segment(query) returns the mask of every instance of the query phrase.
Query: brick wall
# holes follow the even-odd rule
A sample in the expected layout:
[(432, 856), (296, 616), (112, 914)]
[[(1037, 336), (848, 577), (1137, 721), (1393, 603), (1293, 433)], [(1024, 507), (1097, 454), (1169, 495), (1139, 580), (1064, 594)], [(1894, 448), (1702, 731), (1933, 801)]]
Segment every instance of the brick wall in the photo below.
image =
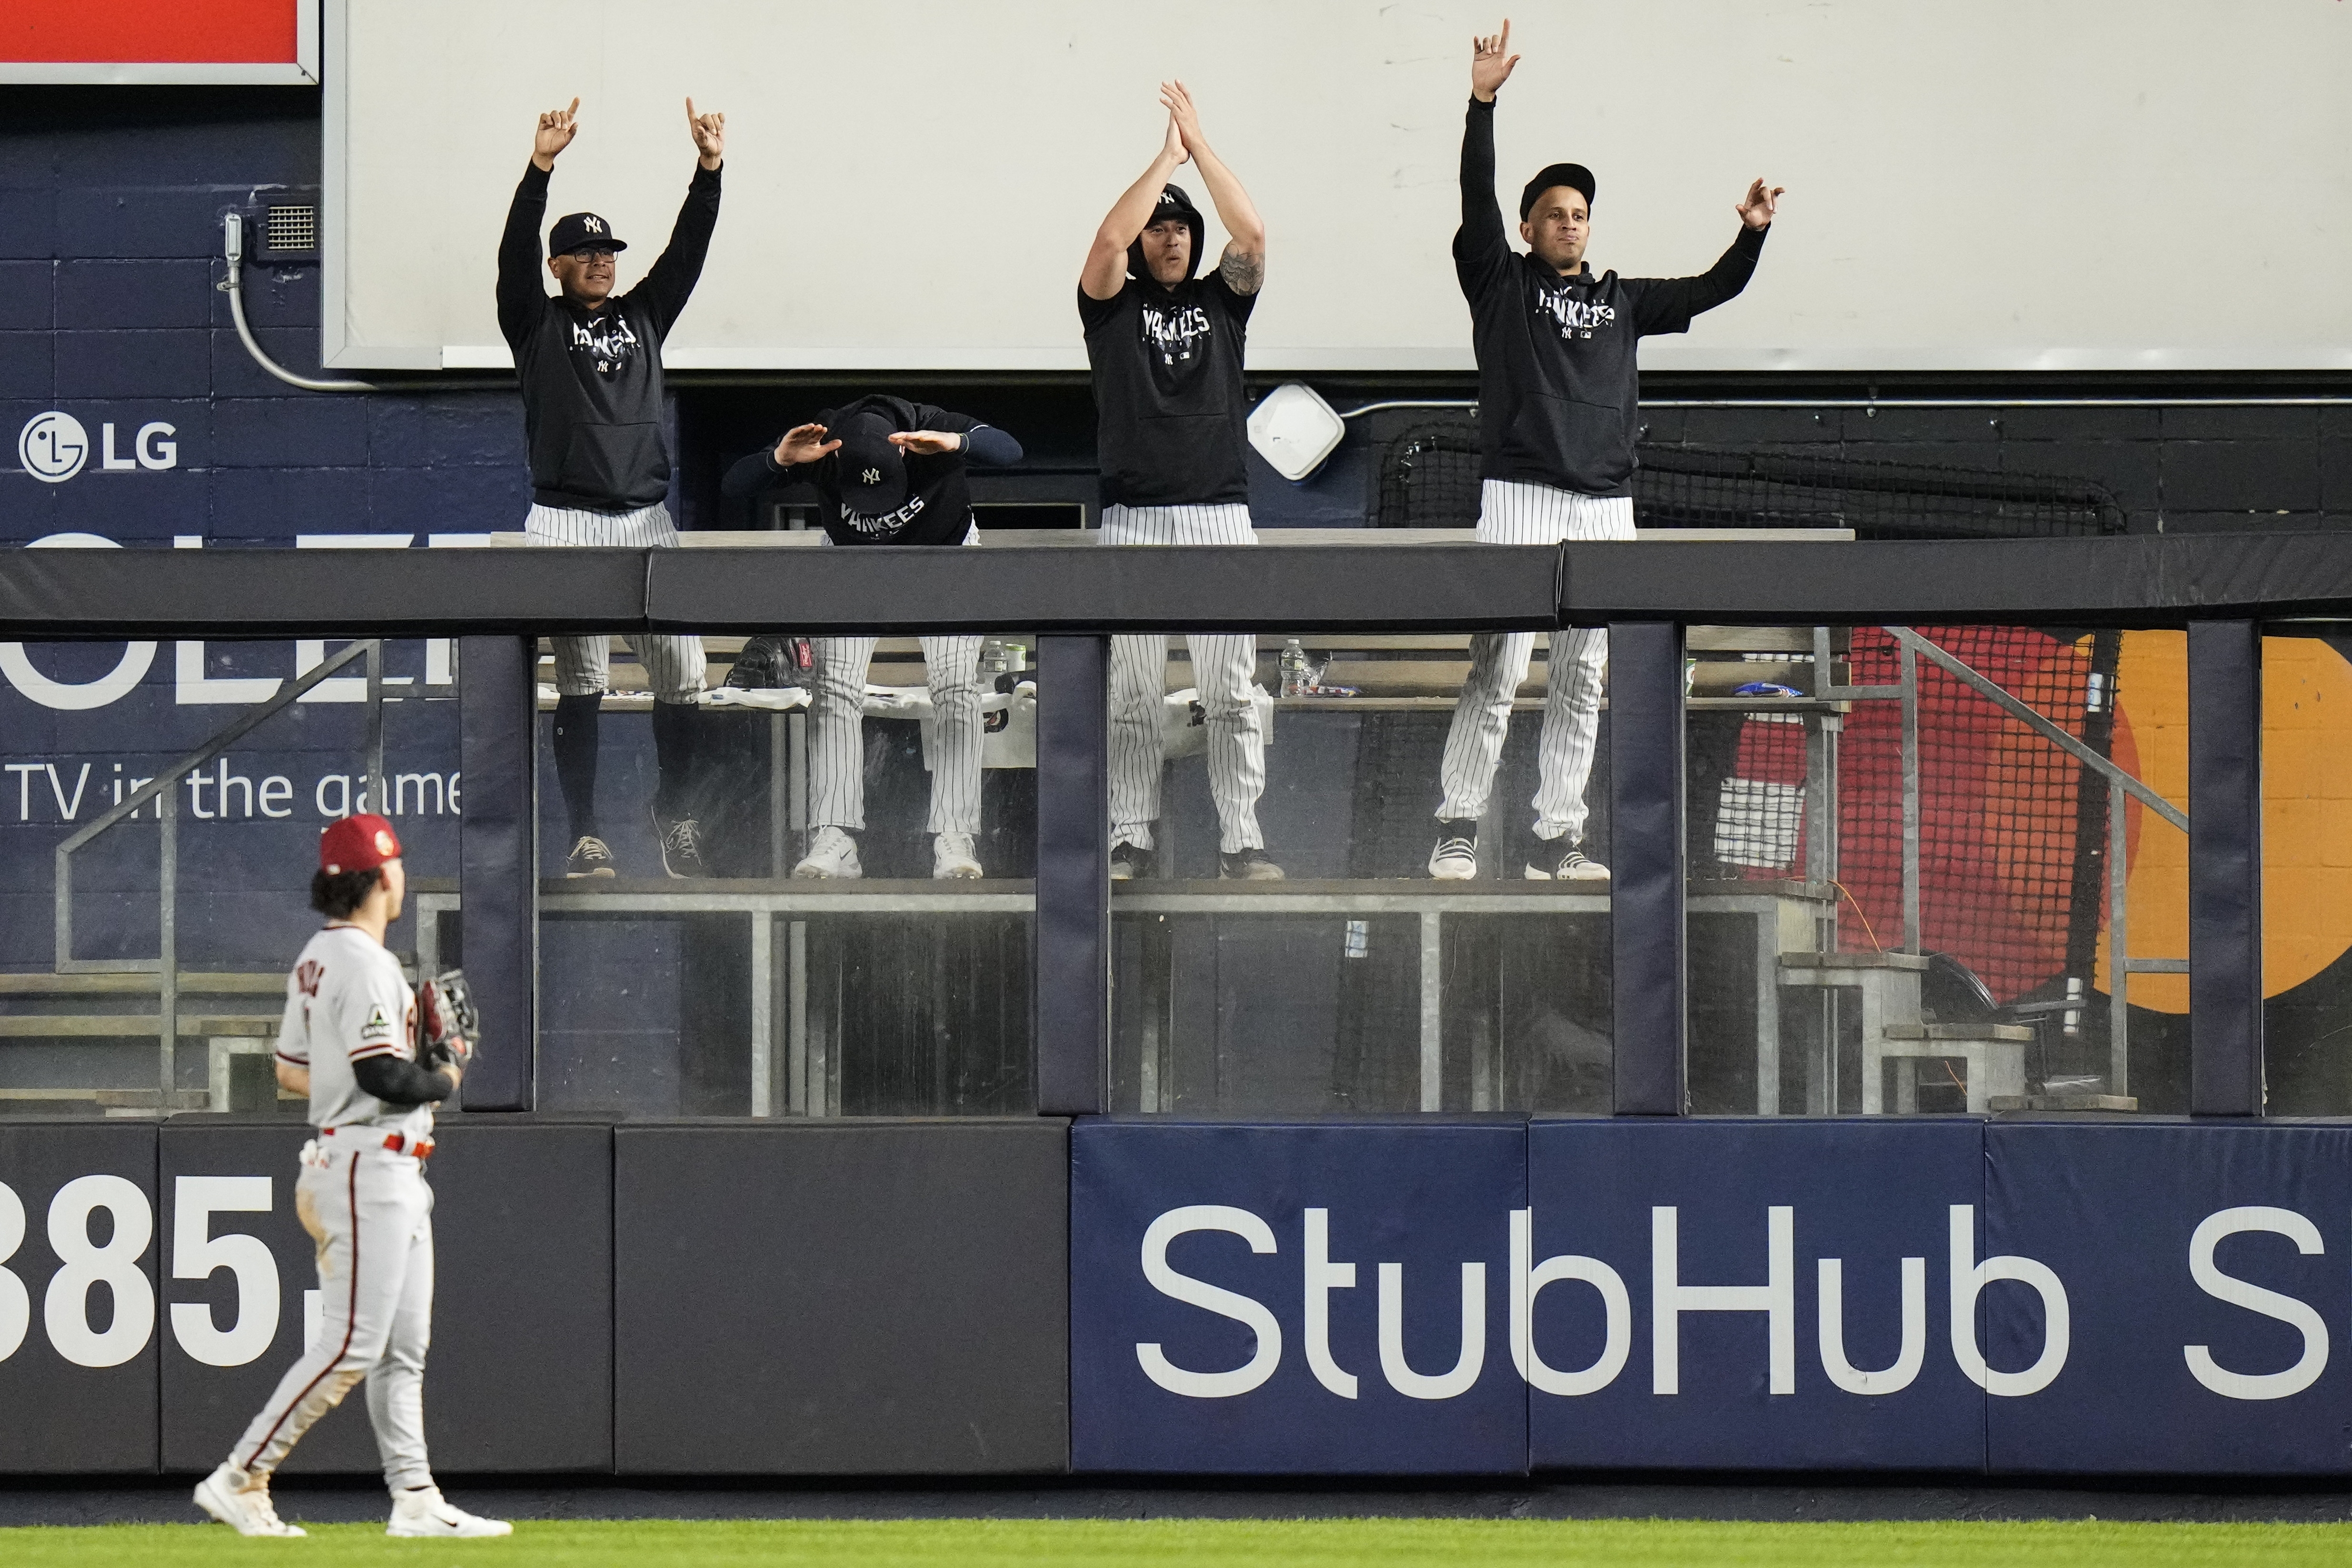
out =
[[(299, 534), (427, 534), (517, 528), (528, 501), (519, 402), (512, 393), (320, 394), (292, 389), (264, 373), (239, 341), (224, 292), (219, 214), (245, 203), (257, 185), (317, 186), (320, 156), (317, 94), (295, 89), (14, 89), (0, 115), (0, 542), (17, 543), (59, 531), (91, 532), (126, 542), (199, 536), (208, 544), (286, 543)], [(319, 376), (320, 271), (316, 266), (246, 267), (247, 312), (268, 352), (295, 372)], [(67, 412), (83, 426), (94, 449), (81, 472), (62, 483), (41, 483), (20, 465), (16, 438), (29, 419), (50, 409)], [(115, 426), (117, 457), (132, 461), (135, 432), (154, 422), (172, 425), (173, 465), (106, 471), (100, 449), (105, 425)]]

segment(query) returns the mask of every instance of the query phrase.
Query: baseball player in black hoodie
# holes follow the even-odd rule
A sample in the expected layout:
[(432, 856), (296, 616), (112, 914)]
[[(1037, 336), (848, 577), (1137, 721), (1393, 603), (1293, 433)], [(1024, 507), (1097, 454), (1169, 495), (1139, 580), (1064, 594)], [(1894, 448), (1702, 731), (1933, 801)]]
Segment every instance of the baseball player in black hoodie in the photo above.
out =
[[(805, 480), (820, 492), (820, 519), (828, 543), (836, 546), (958, 546), (977, 543), (966, 465), (1018, 463), (1023, 449), (1012, 435), (966, 415), (878, 393), (862, 398), (786, 432), (773, 446), (739, 459), (721, 482), (728, 497), (749, 497), (781, 484)], [(856, 835), (865, 829), (862, 722), (866, 677), (877, 639), (854, 636), (814, 638), (813, 745), (809, 776), (810, 850), (792, 873), (800, 879), (857, 879), (864, 875)], [(927, 829), (933, 836), (933, 876), (941, 879), (979, 878), (984, 873), (975, 849), (982, 808), (982, 714), (978, 663), (982, 639), (975, 635), (926, 635), (919, 638), (934, 713), (931, 798)]]
[[(1706, 275), (1675, 279), (1622, 278), (1612, 271), (1595, 276), (1584, 261), (1595, 179), (1582, 164), (1555, 163), (1538, 172), (1521, 193), (1519, 234), (1532, 254), (1511, 250), (1495, 196), (1494, 102), (1520, 57), (1508, 54), (1508, 21), (1499, 36), (1476, 38), (1460, 175), (1464, 219), (1452, 245), (1460, 284), (1473, 312), (1483, 456), (1479, 541), (1519, 544), (1633, 538), (1632, 485), (1638, 425), (1637, 340), (1644, 335), (1686, 331), (1694, 317), (1738, 295), (1752, 274), (1781, 191), (1758, 179), (1737, 207), (1742, 226), (1732, 246)], [(1552, 633), (1534, 827), (1523, 848), (1523, 875), (1534, 879), (1604, 880), (1609, 873), (1580, 850), (1607, 655), (1606, 632), (1578, 627)], [(1486, 807), (1517, 687), (1530, 667), (1533, 634), (1493, 632), (1472, 639), (1473, 665), (1456, 703), (1443, 758), (1439, 831), (1428, 871), (1441, 880), (1475, 877), (1477, 821)]]
[[(548, 237), (546, 267), (561, 290), (550, 298), (540, 279), (538, 241), (553, 162), (577, 132), (578, 99), (539, 117), (532, 157), (514, 196), (499, 251), (498, 312), (522, 391), (534, 496), (525, 531), (530, 545), (673, 547), (678, 538), (665, 504), (672, 468), (664, 434), (663, 341), (690, 297), (707, 255), (719, 205), (724, 115), (686, 110), (698, 162), (667, 246), (636, 287), (614, 297), (616, 253), (627, 247), (603, 216), (583, 211), (558, 219)], [(705, 681), (705, 656), (698, 636), (641, 634), (628, 641), (654, 687), (653, 726), (660, 780), (650, 808), (666, 872), (672, 876), (704, 875), (692, 782), (693, 712)], [(554, 637), (558, 695), (553, 750), (572, 838), (568, 876), (611, 876), (615, 869), (594, 810), (598, 718), (609, 675), (605, 637)]]
[[(1103, 543), (1110, 545), (1248, 545), (1255, 542), (1248, 507), (1244, 361), (1245, 328), (1264, 277), (1265, 229), (1245, 190), (1204, 141), (1190, 95), (1180, 81), (1160, 89), (1171, 116), (1160, 154), (1102, 220), (1083, 268), (1077, 296), (1097, 408)], [(1186, 639), (1208, 734), (1208, 778), (1220, 824), (1220, 877), (1276, 881), (1284, 873), (1267, 854), (1255, 808), (1265, 788), (1265, 734), (1253, 691), (1257, 645), (1250, 634), (1191, 634)], [(1160, 810), (1167, 649), (1164, 636), (1113, 637), (1109, 661), (1111, 877), (1130, 879), (1148, 867)], [(1213, 273), (1195, 278), (1206, 230), (1201, 213), (1168, 175), (1188, 160), (1198, 169), (1230, 237)]]

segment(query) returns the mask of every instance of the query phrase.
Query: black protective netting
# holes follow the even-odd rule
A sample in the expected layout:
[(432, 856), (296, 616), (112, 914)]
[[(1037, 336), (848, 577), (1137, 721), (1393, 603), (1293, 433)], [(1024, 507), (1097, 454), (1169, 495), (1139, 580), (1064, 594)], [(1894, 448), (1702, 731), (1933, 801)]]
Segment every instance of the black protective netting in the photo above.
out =
[[(1938, 669), (1921, 663), (1922, 944), (1961, 958), (2004, 1002), (2089, 970), (2100, 920), (2105, 790), (2081, 790), (2082, 766)], [(2044, 538), (2121, 532), (2125, 518), (2110, 494), (2089, 481), (1806, 454), (1643, 444), (1634, 486), (1638, 526), (1654, 528), (1839, 528), (1864, 538)], [(1692, 868), (1695, 877), (1784, 878), (1803, 874), (1806, 730), (1797, 715), (1695, 712), (1688, 737)], [(1900, 704), (1882, 700), (1853, 703), (1841, 739), (1838, 796), (1842, 941), (1850, 950), (1897, 946), (1902, 937)], [(2115, 639), (2017, 627), (1921, 628), (1921, 632), (2105, 755), (2108, 738), (2102, 716), (2089, 710), (2094, 670), (2112, 693)], [(1381, 450), (1379, 526), (1469, 527), (1478, 515), (1478, 437), (1475, 413), (1444, 413), (1401, 432)], [(1851, 632), (1850, 681), (1891, 685), (1900, 675), (1897, 643), (1884, 628), (1858, 627)]]
[[(1847, 528), (1863, 538), (1943, 538), (2054, 537), (2121, 532), (2124, 516), (2109, 492), (2085, 480), (1844, 457), (1643, 444), (1633, 486), (1638, 522), (1643, 528)], [(1460, 414), (1433, 419), (1401, 433), (1381, 447), (1377, 527), (1469, 527), (1479, 512), (1478, 433), (1474, 415)]]
[[(1939, 668), (1919, 663), (1922, 946), (1954, 955), (1976, 972), (2004, 1004), (2041, 989), (2064, 975), (2086, 976), (2098, 925), (2105, 790), (2081, 791), (2083, 766)], [(1853, 703), (1838, 746), (1841, 943), (1850, 952), (1895, 947), (1902, 939), (1902, 779), (1900, 705), (1889, 700)], [(1719, 875), (1794, 878), (1804, 866), (1805, 729), (1790, 716), (1703, 715), (1702, 722), (1729, 717), (1739, 726), (1736, 749), (1713, 819), (1713, 857)], [(2112, 692), (2113, 636), (2052, 634), (2030, 627), (1920, 627), (1916, 630), (2096, 750), (2105, 753), (2109, 738), (2089, 704), (2095, 670)], [(1851, 633), (1851, 679), (1859, 685), (1899, 681), (1899, 647), (1884, 627), (1855, 627)]]

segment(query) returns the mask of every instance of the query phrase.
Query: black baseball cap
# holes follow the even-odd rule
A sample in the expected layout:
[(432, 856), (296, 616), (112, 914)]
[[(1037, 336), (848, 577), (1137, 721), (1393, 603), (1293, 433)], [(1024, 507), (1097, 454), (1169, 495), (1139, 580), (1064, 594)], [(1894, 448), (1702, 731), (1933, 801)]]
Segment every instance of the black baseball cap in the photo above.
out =
[(627, 248), (625, 243), (615, 236), (609, 223), (597, 214), (582, 212), (567, 214), (558, 219), (549, 236), (548, 254), (551, 258), (584, 246), (617, 252)]
[(866, 517), (885, 515), (896, 510), (906, 498), (907, 477), (903, 450), (887, 439), (896, 426), (879, 412), (865, 410), (852, 414), (829, 431), (842, 444), (836, 453), (838, 484), (843, 504)]
[(1524, 188), (1519, 206), (1519, 217), (1525, 222), (1542, 191), (1559, 186), (1575, 189), (1585, 197), (1589, 210), (1594, 201), (1596, 182), (1591, 171), (1580, 163), (1560, 162), (1548, 166), (1538, 173)]
[[(1183, 222), (1189, 226), (1192, 239), (1190, 250), (1188, 277), (1198, 271), (1205, 236), (1205, 220), (1182, 187), (1171, 183), (1165, 186), (1145, 226), (1171, 220)], [(1149, 270), (1143, 259), (1139, 236), (1129, 247), (1129, 271), (1138, 277), (1149, 277)]]

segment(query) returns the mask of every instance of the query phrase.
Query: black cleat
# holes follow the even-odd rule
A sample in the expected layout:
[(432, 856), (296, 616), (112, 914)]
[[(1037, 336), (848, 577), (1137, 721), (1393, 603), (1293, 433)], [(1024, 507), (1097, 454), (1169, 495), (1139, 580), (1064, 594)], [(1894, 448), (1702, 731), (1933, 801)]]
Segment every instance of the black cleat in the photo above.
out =
[(1129, 843), (1120, 843), (1113, 847), (1110, 857), (1109, 878), (1114, 881), (1143, 878), (1150, 875), (1151, 852)]
[(665, 821), (657, 807), (648, 807), (660, 848), (665, 873), (673, 879), (704, 878), (709, 874), (700, 851), (698, 821), (689, 817)]
[(1250, 847), (1238, 852), (1220, 854), (1219, 880), (1284, 881), (1286, 873), (1263, 848)]
[(1610, 874), (1606, 867), (1586, 857), (1580, 847), (1580, 841), (1567, 839), (1546, 840), (1531, 835), (1522, 873), (1526, 879), (1594, 882), (1606, 882)]
[(592, 835), (583, 835), (577, 839), (567, 858), (566, 874), (567, 878), (614, 877), (616, 873), (610, 849), (601, 838)]

